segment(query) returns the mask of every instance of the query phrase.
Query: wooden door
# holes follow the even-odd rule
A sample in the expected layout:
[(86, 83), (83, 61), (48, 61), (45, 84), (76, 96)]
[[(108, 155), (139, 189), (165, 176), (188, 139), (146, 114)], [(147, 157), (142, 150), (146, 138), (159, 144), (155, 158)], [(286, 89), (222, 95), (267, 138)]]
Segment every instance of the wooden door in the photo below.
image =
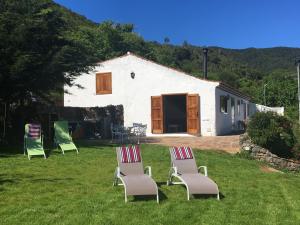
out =
[(152, 129), (152, 133), (156, 134), (160, 134), (163, 133), (163, 100), (162, 96), (152, 96), (151, 99), (151, 111)]
[(199, 114), (200, 108), (200, 104), (199, 95), (197, 94), (188, 94), (187, 97), (187, 132), (191, 134), (199, 134), (200, 132), (200, 118)]

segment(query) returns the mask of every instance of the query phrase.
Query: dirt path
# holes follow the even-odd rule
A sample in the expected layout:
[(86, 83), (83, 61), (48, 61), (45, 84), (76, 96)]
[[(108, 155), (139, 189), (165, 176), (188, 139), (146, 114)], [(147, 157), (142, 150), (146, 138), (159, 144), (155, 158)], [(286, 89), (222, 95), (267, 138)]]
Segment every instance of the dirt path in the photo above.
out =
[(232, 135), (228, 136), (224, 136), (206, 137), (193, 137), (195, 136), (187, 137), (148, 137), (143, 141), (145, 142), (153, 144), (158, 144), (168, 146), (189, 146), (193, 148), (196, 148), (208, 150), (220, 150), (225, 151), (231, 153), (235, 153), (239, 152), (239, 135)]

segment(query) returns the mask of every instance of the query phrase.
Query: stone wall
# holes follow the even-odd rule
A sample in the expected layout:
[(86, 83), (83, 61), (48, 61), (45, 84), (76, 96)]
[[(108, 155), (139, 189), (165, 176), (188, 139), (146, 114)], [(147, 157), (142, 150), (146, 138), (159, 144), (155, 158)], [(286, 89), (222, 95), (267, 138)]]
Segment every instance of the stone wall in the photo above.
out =
[(245, 151), (250, 153), (251, 157), (252, 157), (257, 160), (266, 162), (272, 166), (281, 169), (286, 169), (290, 171), (300, 171), (300, 162), (294, 160), (282, 158), (272, 153), (268, 150), (252, 143), (248, 135), (244, 134), (240, 136), (240, 147), (241, 151)]

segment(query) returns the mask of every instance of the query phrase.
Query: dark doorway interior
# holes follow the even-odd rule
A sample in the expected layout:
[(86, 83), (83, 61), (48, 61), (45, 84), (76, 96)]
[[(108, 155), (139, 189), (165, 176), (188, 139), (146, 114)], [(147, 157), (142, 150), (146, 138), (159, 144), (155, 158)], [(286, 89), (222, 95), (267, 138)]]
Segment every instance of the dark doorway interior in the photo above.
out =
[(187, 123), (186, 102), (186, 95), (167, 95), (163, 96), (163, 105), (164, 125), (164, 133), (174, 133), (187, 132)]

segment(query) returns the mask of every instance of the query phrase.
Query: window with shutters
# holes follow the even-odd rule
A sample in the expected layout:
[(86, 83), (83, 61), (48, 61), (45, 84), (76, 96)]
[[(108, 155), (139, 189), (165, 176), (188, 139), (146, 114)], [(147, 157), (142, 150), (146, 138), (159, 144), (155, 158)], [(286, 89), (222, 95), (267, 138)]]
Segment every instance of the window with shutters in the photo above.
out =
[(96, 76), (96, 93), (97, 95), (108, 94), (112, 94), (112, 74), (110, 73), (97, 73)]

